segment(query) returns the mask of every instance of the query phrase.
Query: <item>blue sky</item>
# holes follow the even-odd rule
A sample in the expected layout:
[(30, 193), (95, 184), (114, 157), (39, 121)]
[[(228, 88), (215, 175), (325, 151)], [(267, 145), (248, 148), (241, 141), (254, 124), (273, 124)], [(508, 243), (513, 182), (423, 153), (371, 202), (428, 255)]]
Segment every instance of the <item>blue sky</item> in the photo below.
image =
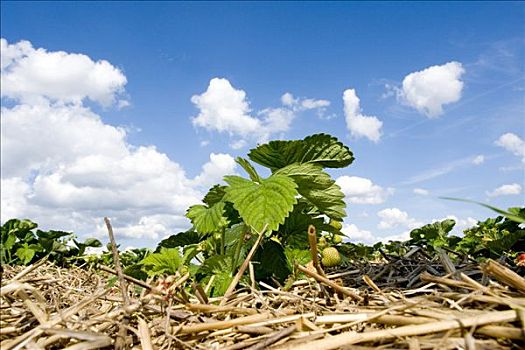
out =
[(74, 230), (82, 235), (105, 235), (101, 216), (111, 216), (125, 246), (153, 245), (165, 235), (185, 228), (184, 207), (198, 200), (209, 185), (228, 173), (241, 171), (231, 159), (244, 154), (258, 142), (278, 138), (302, 138), (311, 133), (328, 132), (348, 144), (357, 159), (349, 168), (331, 172), (346, 193), (348, 205), (345, 229), (351, 240), (371, 241), (405, 234), (417, 225), (455, 215), (460, 229), (493, 214), (480, 207), (441, 200), (437, 196), (453, 196), (483, 201), (502, 207), (523, 205), (525, 110), (524, 94), (525, 30), (525, 4), (518, 2), (410, 3), (294, 2), (280, 3), (58, 2), (1, 2), (2, 70), (2, 221), (12, 216), (30, 217), (46, 228)]

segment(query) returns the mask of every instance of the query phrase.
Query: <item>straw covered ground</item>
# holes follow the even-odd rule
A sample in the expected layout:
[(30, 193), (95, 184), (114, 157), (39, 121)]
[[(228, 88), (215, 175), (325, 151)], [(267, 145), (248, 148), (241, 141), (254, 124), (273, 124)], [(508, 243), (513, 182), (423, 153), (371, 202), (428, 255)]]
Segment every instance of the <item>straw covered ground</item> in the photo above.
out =
[(357, 263), (349, 268), (329, 271), (324, 276), (316, 270), (298, 266), (309, 278), (297, 281), (287, 290), (262, 283), (258, 286), (240, 286), (227, 298), (207, 298), (206, 287), (191, 283), (188, 275), (170, 277), (162, 283), (154, 282), (146, 283), (124, 276), (128, 285), (125, 297), (112, 269), (101, 266), (89, 269), (74, 267), (60, 268), (43, 261), (28, 267), (3, 266), (0, 309), (1, 319), (0, 348), (4, 350), (21, 349), (95, 349), (99, 348), (166, 349), (356, 349), (525, 349), (525, 282), (522, 271), (515, 271), (495, 261), (480, 265), (470, 262), (454, 265), (446, 254), (430, 256), (416, 247), (403, 257), (377, 263)]

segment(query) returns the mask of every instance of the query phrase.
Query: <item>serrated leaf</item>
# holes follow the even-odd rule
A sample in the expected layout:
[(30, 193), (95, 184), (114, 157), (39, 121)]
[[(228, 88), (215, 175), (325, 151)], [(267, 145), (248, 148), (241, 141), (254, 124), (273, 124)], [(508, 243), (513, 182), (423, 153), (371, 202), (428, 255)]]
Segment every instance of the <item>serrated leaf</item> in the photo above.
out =
[(153, 253), (145, 257), (140, 263), (146, 267), (146, 271), (148, 275), (153, 276), (167, 273), (168, 274), (175, 274), (177, 270), (182, 264), (182, 259), (179, 252), (177, 248), (161, 248), (161, 251), (158, 253)]
[(284, 251), (284, 247), (279, 243), (273, 240), (266, 240), (259, 248), (254, 256), (254, 260), (260, 262), (260, 264), (256, 265), (255, 270), (256, 279), (264, 279), (272, 276), (283, 282), (291, 272), (287, 258)]
[(323, 217), (315, 217), (304, 212), (306, 205), (304, 202), (299, 202), (295, 207), (283, 224), (279, 226), (278, 233), (282, 239), (283, 245), (290, 248), (309, 249), (308, 234), (307, 234), (309, 225), (313, 225), (318, 228), (323, 225)]
[(87, 247), (102, 247), (102, 243), (97, 239), (93, 238), (89, 238), (85, 240), (83, 244)]
[(24, 243), (24, 245), (17, 249), (16, 252), (17, 257), (21, 260), (24, 265), (27, 265), (33, 258), (36, 252), (35, 250), (30, 247), (29, 247), (27, 243)]
[(198, 233), (202, 235), (219, 231), (222, 228), (228, 225), (228, 222), (224, 216), (224, 210), (225, 202), (219, 202), (210, 207), (203, 205), (197, 205), (191, 206), (188, 210), (186, 215), (191, 221)]
[(251, 226), (260, 232), (267, 223), (267, 232), (276, 230), (282, 224), (297, 201), (296, 197), (298, 193), (296, 189), (297, 185), (292, 178), (282, 175), (273, 175), (266, 179), (262, 179), (260, 183), (256, 183), (238, 176), (226, 176), (225, 181), (230, 185), (226, 190), (226, 200), (232, 203), (246, 224)]
[(348, 147), (344, 145), (331, 135), (321, 133), (309, 136), (302, 140), (282, 141), (271, 141), (256, 148), (251, 150), (248, 155), (251, 160), (269, 168), (273, 171), (294, 163), (314, 163), (323, 167), (336, 168), (341, 168), (350, 165), (354, 159), (353, 154)]
[(197, 272), (207, 275), (211, 275), (226, 271), (231, 274), (232, 268), (232, 257), (228, 255), (214, 255), (204, 261)]
[(331, 218), (341, 221), (346, 215), (345, 209), (346, 205), (344, 201), (344, 195), (339, 187), (329, 174), (322, 169), (320, 165), (311, 163), (294, 163), (276, 171), (275, 174), (286, 175), (294, 179), (298, 186), (298, 192), (312, 204), (322, 213)]
[(205, 196), (203, 200), (203, 202), (209, 206), (213, 206), (215, 204), (221, 202), (225, 194), (225, 190), (226, 186), (218, 185), (214, 185), (208, 192)]
[(289, 265), (288, 266), (290, 270), (293, 270), (293, 268), (296, 263), (300, 265), (305, 265), (312, 260), (311, 252), (309, 250), (301, 249), (292, 249), (288, 247), (286, 247), (284, 252), (286, 256)]
[(184, 232), (181, 232), (175, 235), (171, 235), (171, 236), (161, 241), (158, 245), (156, 251), (160, 251), (161, 247), (168, 248), (173, 248), (192, 244), (196, 244), (200, 242), (203, 238), (199, 234), (193, 230), (189, 230)]
[(257, 182), (261, 182), (261, 178), (260, 177), (253, 166), (249, 163), (249, 161), (241, 157), (237, 157), (235, 160), (248, 174), (251, 180)]

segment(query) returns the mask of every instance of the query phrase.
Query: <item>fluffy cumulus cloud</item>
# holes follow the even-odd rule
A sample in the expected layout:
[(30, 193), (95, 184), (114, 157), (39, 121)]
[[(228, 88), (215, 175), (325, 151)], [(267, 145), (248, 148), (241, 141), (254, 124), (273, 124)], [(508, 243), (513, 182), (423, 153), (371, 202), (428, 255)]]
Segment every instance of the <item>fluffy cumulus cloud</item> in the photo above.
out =
[(196, 184), (205, 187), (209, 187), (213, 185), (222, 181), (222, 177), (226, 174), (230, 174), (232, 175), (235, 173), (236, 163), (234, 159), (231, 155), (219, 153), (220, 154), (211, 153), (209, 162), (205, 163), (202, 168), (202, 172), (192, 181)]
[(404, 103), (414, 108), (420, 112), (431, 118), (437, 117), (443, 113), (443, 106), (460, 100), (464, 84), (461, 78), (465, 71), (461, 63), (453, 61), (445, 64), (432, 66), (420, 71), (414, 72), (409, 74), (403, 79), (402, 86), (397, 92), (398, 98)]
[(517, 195), (521, 193), (522, 191), (522, 187), (520, 184), (516, 183), (511, 183), (513, 184), (506, 184), (499, 187), (491, 191), (486, 192), (487, 196), (492, 197), (504, 196), (509, 195)]
[(344, 224), (342, 230), (341, 230), (344, 235), (346, 235), (348, 240), (353, 243), (358, 243), (371, 244), (376, 242), (376, 239), (370, 231), (360, 229), (354, 224)]
[[(2, 173), (1, 221), (16, 217), (28, 217), (38, 222), (45, 228), (57, 228), (74, 231), (80, 234), (106, 236), (102, 216), (111, 216), (116, 234), (124, 237), (157, 239), (187, 227), (189, 223), (183, 214), (188, 206), (199, 202), (208, 186), (235, 170), (234, 159), (228, 154), (211, 154), (208, 162), (203, 165), (201, 173), (192, 179), (181, 166), (153, 146), (136, 146), (128, 143), (126, 130), (105, 123), (102, 118), (82, 103), (86, 98), (104, 105), (117, 101), (125, 80), (114, 67), (99, 77), (100, 64), (105, 68), (109, 63), (93, 62), (88, 56), (34, 49), (28, 41), (10, 45), (2, 40), (2, 80), (6, 69), (8, 89), (4, 96), (14, 100), (14, 105), (1, 109)], [(34, 64), (52, 69), (59, 63), (63, 71), (54, 78), (34, 71)], [(64, 71), (71, 71), (80, 87), (68, 90)], [(35, 82), (35, 86), (24, 87), (26, 82)], [(95, 77), (92, 83), (88, 77)]]
[(25, 40), (11, 45), (3, 37), (0, 41), (1, 63), (1, 96), (10, 98), (25, 102), (33, 103), (43, 97), (56, 101), (71, 103), (79, 103), (86, 98), (106, 106), (115, 102), (119, 94), (123, 92), (127, 80), (122, 71), (104, 60), (94, 61), (85, 55), (60, 51), (54, 52), (49, 52), (42, 48), (34, 49), (30, 43)]
[(291, 93), (286, 93), (281, 97), (282, 107), (266, 108), (256, 112), (252, 111), (245, 91), (236, 88), (225, 78), (212, 78), (209, 83), (207, 90), (202, 94), (192, 96), (191, 100), (199, 111), (198, 115), (192, 118), (192, 122), (195, 127), (202, 128), (211, 132), (227, 133), (235, 140), (230, 143), (231, 148), (238, 149), (244, 147), (249, 139), (254, 139), (260, 142), (266, 142), (272, 135), (287, 132), (299, 112), (314, 110), (320, 115), (324, 115), (325, 108), (330, 105), (330, 101), (322, 100), (295, 98)]
[(521, 158), (522, 162), (525, 163), (525, 141), (517, 135), (513, 133), (506, 133), (501, 135), (495, 143), (499, 146), (502, 147), (513, 154)]
[(350, 203), (359, 204), (380, 204), (385, 202), (388, 196), (392, 194), (394, 190), (391, 188), (386, 189), (374, 183), (369, 179), (361, 177), (344, 175), (336, 179), (336, 183), (340, 186), (342, 191), (345, 195), (345, 201)]
[(367, 116), (362, 114), (360, 106), (360, 99), (358, 98), (354, 89), (348, 89), (343, 92), (344, 111), (347, 128), (350, 132), (352, 136), (356, 138), (365, 137), (374, 142), (378, 142), (380, 140), (382, 133), (381, 129), (383, 124), (376, 116)]
[(413, 229), (424, 224), (415, 219), (410, 217), (407, 212), (401, 210), (397, 208), (387, 208), (378, 212), (377, 215), (381, 220), (377, 226), (380, 229), (405, 228), (409, 229)]

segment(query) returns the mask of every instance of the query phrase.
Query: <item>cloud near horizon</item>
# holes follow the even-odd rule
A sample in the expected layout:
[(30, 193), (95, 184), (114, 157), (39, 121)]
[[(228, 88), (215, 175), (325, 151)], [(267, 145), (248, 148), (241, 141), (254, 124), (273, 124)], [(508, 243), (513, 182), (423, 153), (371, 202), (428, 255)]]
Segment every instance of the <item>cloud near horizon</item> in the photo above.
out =
[[(1, 130), (2, 146), (1, 221), (16, 217), (26, 217), (36, 221), (44, 228), (74, 231), (80, 234), (105, 235), (102, 217), (112, 217), (116, 235), (131, 238), (157, 239), (188, 227), (190, 222), (183, 216), (188, 206), (199, 202), (208, 186), (221, 180), (223, 175), (235, 173), (235, 160), (228, 154), (211, 153), (200, 174), (191, 179), (182, 166), (151, 145), (134, 145), (127, 142), (126, 129), (105, 123), (103, 118), (83, 103), (87, 100), (106, 106), (113, 104), (116, 108), (127, 78), (107, 61), (93, 61), (88, 56), (36, 49), (27, 41), (11, 44), (2, 38), (2, 96), (15, 102), (12, 107), (2, 107)], [(41, 72), (35, 68), (41, 65), (49, 66), (51, 71)], [(75, 88), (68, 88), (74, 83)], [(73, 82), (69, 77), (77, 79)]]

